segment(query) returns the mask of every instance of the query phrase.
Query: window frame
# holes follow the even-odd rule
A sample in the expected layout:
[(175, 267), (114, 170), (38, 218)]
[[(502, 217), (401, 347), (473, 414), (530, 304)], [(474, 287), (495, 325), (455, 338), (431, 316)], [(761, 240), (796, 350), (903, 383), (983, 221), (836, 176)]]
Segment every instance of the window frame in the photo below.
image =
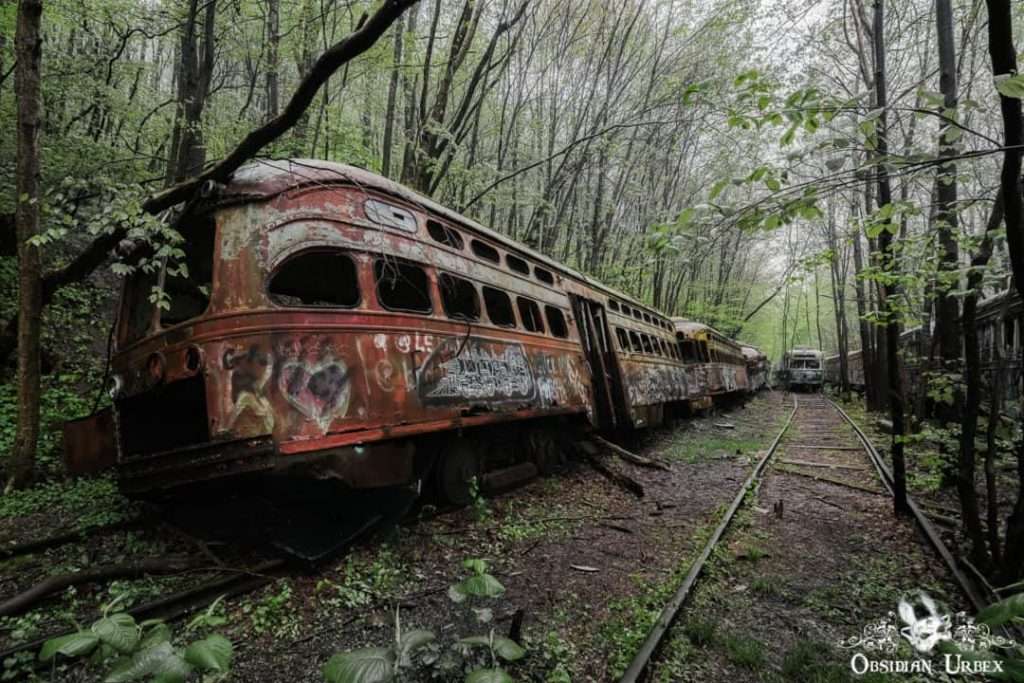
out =
[[(528, 297), (516, 295), (515, 300), (515, 305), (519, 320), (520, 326), (527, 332), (537, 334), (546, 334), (546, 328), (545, 321), (538, 302)], [(531, 329), (526, 323), (527, 318), (524, 314), (523, 307), (524, 303), (527, 307), (533, 306), (530, 312), (530, 317), (539, 323), (539, 329)]]
[[(387, 256), (379, 256), (373, 261), (372, 273), (376, 303), (381, 309), (389, 312), (406, 314), (431, 316), (436, 313), (436, 304), (431, 293), (431, 276), (427, 266), (414, 261)], [(383, 280), (378, 276), (377, 269), (380, 264), (390, 267), (391, 263), (419, 268), (423, 273), (426, 280), (426, 298), (430, 305), (429, 311), (404, 308), (393, 308), (385, 305), (380, 295), (380, 287)]]
[[(353, 252), (345, 249), (329, 246), (314, 246), (295, 251), (282, 258), (266, 278), (264, 286), (264, 293), (272, 306), (283, 309), (306, 308), (321, 310), (328, 309), (350, 310), (360, 308), (365, 301), (365, 295), (362, 288), (360, 265)], [(348, 259), (353, 267), (357, 296), (356, 303), (349, 305), (326, 305), (308, 304), (290, 305), (277, 302), (270, 290), (271, 284), (286, 264), (301, 257), (319, 252), (319, 253), (334, 253)]]
[[(483, 316), (483, 306), (480, 293), (476, 283), (471, 280), (442, 270), (438, 275), (437, 285), (441, 303), (442, 312), (447, 319), (460, 322), (477, 323), (481, 321)], [(463, 317), (460, 313), (453, 315), (448, 309), (445, 294), (446, 289), (444, 283), (446, 278), (456, 281), (460, 281), (469, 285), (474, 294), (474, 299), (476, 306), (476, 318)]]
[[(571, 335), (570, 330), (570, 326), (564, 312), (559, 307), (549, 304), (544, 304), (544, 317), (548, 332), (551, 336), (557, 339), (569, 339)], [(562, 330), (564, 330), (564, 334), (556, 334), (555, 327), (551, 322), (551, 312), (556, 312), (560, 321), (558, 327)]]
[[(483, 302), (483, 306), (487, 314), (487, 319), (490, 324), (507, 329), (517, 329), (520, 327), (517, 320), (515, 307), (509, 294), (501, 289), (487, 285), (481, 285), (481, 295)], [(507, 300), (511, 320), (511, 324), (506, 324), (495, 322), (491, 314), (491, 310), (488, 304), (488, 299), (487, 292), (491, 291), (501, 295)]]

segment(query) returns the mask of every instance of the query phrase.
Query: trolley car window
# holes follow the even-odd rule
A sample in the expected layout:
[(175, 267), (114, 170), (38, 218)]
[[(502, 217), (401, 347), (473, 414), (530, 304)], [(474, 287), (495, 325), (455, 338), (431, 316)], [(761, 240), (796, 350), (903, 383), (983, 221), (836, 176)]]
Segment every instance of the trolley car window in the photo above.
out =
[(645, 312), (641, 315), (643, 316), (643, 320), (649, 324), (653, 322), (652, 321), (651, 316), (647, 313)]
[(272, 274), (268, 289), (270, 299), (276, 304), (282, 306), (305, 306), (354, 307), (359, 303), (360, 297), (356, 264), (349, 255), (338, 251), (317, 250), (300, 253), (289, 258)]
[(534, 274), (537, 279), (549, 285), (553, 285), (555, 281), (553, 274), (549, 271), (538, 267), (534, 267)]
[(558, 338), (568, 338), (568, 327), (564, 316), (561, 310), (555, 307), (549, 305), (545, 307), (545, 312), (549, 329), (552, 335)]
[(429, 292), (429, 283), (426, 271), (418, 265), (400, 261), (379, 259), (375, 262), (374, 269), (378, 300), (381, 306), (389, 310), (428, 314), (433, 310)]
[(619, 310), (619, 303), (614, 300), (609, 300), (608, 305), (609, 308), (614, 311), (618, 312)]
[(433, 240), (446, 246), (459, 250), (463, 248), (464, 244), (463, 240), (459, 232), (435, 220), (427, 219), (427, 226), (428, 233)]
[(517, 297), (517, 305), (521, 322), (527, 331), (544, 333), (544, 326), (539, 307), (535, 301), (522, 297)]
[(448, 318), (471, 321), (476, 321), (480, 319), (480, 306), (479, 297), (475, 287), (470, 281), (446, 273), (441, 275), (439, 281), (442, 303), (445, 312)]
[(512, 254), (506, 254), (506, 263), (509, 268), (514, 271), (529, 276), (530, 270), (528, 263), (524, 260)]
[(498, 251), (490, 245), (475, 239), (471, 241), (472, 252), (482, 258), (496, 263), (500, 263), (500, 256)]
[(645, 353), (653, 355), (654, 351), (650, 336), (646, 334), (641, 334), (641, 338), (643, 349)]
[(483, 286), (483, 296), (488, 316), (493, 324), (506, 327), (515, 327), (515, 319), (511, 301), (508, 295), (502, 291), (489, 287)]
[(214, 248), (216, 236), (216, 225), (211, 215), (198, 219), (180, 231), (187, 246), (184, 262), (166, 270), (163, 288), (168, 298), (169, 308), (160, 310), (160, 321), (162, 325), (173, 325), (198, 316), (205, 312), (209, 304), (214, 260)]
[(629, 351), (630, 347), (628, 335), (624, 329), (617, 327), (616, 329), (616, 333), (619, 345), (621, 350)]

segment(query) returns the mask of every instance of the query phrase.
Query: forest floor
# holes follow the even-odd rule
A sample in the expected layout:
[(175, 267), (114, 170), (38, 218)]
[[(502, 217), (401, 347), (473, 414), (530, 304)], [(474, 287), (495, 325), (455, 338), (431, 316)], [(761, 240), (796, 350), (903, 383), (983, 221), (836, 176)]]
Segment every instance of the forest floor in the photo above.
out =
[[(323, 664), (336, 652), (393, 643), (397, 619), (401, 629), (427, 628), (439, 637), (426, 673), (438, 674), (459, 663), (452, 646), (459, 638), (489, 633), (507, 634), (519, 619), (526, 656), (508, 668), (518, 681), (611, 681), (621, 674), (746, 476), (786, 419), (792, 404), (782, 392), (766, 392), (715, 415), (678, 422), (674, 427), (651, 431), (635, 451), (671, 462), (671, 473), (615, 463), (645, 488), (643, 499), (627, 493), (584, 464), (571, 463), (566, 471), (461, 510), (414, 520), (307, 573), (294, 573), (258, 591), (220, 604), (221, 631), (236, 645), (230, 681), (321, 681)], [(900, 596), (923, 590), (947, 604), (956, 604), (957, 595), (908, 522), (893, 523), (890, 499), (772, 472), (730, 529), (659, 659), (655, 681), (848, 680), (849, 657), (834, 646), (895, 608)], [(140, 555), (199, 552), (170, 529), (152, 533), (124, 532), (0, 563), (0, 591), (7, 597), (49, 573)], [(84, 624), (100, 604), (121, 595), (120, 606), (129, 606), (195, 582), (205, 574), (119, 581), (105, 588), (70, 591), (21, 617), (0, 619), (0, 646), (35, 637), (72, 618)], [(52, 533), (53, 529), (131, 516), (138, 512), (102, 484), (95, 490), (60, 498), (61, 503), (0, 512), (0, 540)], [(501, 597), (454, 603), (448, 588), (471, 574), (464, 561), (479, 558), (506, 589)], [(96, 671), (68, 664), (46, 674), (52, 680), (95, 680)], [(785, 500), (785, 513), (780, 520), (769, 509), (776, 500)], [(24, 659), (4, 663), (11, 673), (26, 665)]]

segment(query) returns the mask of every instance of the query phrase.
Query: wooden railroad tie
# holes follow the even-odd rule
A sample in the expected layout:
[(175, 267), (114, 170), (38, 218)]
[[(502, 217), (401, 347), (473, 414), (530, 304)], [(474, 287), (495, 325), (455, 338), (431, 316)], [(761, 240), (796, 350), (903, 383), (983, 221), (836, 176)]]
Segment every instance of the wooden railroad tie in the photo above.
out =
[(785, 444), (785, 448), (807, 449), (812, 450), (823, 450), (846, 451), (864, 451), (863, 447), (837, 446), (823, 446), (803, 444)]
[(814, 462), (802, 460), (784, 459), (779, 459), (779, 462), (784, 464), (804, 466), (856, 470), (866, 470), (868, 466), (860, 465), (855, 465), (832, 463), (818, 462)]
[(886, 492), (839, 479), (813, 473), (805, 472), (789, 467), (784, 467), (776, 465), (775, 469), (783, 473), (801, 476), (838, 485), (843, 486), (856, 490), (877, 495), (888, 496)]

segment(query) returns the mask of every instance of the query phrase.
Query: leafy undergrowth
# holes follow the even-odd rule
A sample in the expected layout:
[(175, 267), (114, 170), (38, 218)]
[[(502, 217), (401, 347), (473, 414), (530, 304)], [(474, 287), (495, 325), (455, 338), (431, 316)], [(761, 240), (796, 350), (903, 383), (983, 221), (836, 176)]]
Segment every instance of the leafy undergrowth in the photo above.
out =
[(112, 475), (93, 478), (85, 478), (41, 483), (27, 489), (11, 492), (0, 497), (0, 519), (16, 520), (44, 513), (52, 519), (67, 523), (67, 528), (80, 530), (125, 520), (136, 512), (136, 505), (121, 495)]

